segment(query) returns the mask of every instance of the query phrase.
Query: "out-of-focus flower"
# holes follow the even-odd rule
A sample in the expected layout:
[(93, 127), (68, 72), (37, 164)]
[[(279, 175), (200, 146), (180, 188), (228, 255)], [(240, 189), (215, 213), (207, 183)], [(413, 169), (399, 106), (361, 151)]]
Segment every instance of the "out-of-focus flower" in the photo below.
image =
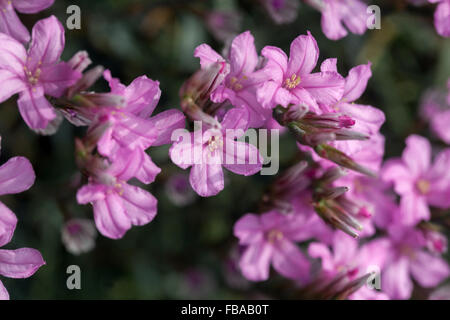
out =
[(241, 14), (237, 11), (211, 11), (205, 14), (205, 22), (207, 27), (216, 39), (225, 43), (232, 38), (238, 34), (240, 30), (242, 22), (242, 18)]
[(75, 255), (79, 255), (91, 251), (95, 246), (95, 239), (97, 235), (94, 223), (88, 219), (71, 219), (64, 224), (62, 231), (62, 241), (67, 251)]
[(27, 43), (30, 39), (30, 35), (28, 30), (22, 23), (18, 17), (15, 11), (16, 10), (21, 13), (28, 14), (32, 14), (37, 13), (53, 5), (54, 0), (32, 0), (34, 1), (26, 0), (2, 0), (0, 3), (0, 9), (2, 12), (2, 19), (0, 25), (0, 32), (8, 35), (23, 43)]
[(430, 253), (425, 250), (426, 245), (426, 241), (421, 231), (409, 228), (393, 225), (389, 231), (389, 242), (390, 240), (389, 254), (385, 264), (381, 278), (383, 291), (387, 293), (392, 299), (406, 299), (410, 298), (413, 288), (413, 282), (411, 278), (414, 278), (420, 286), (427, 288), (432, 288), (436, 286), (450, 275), (450, 269), (446, 261), (438, 255)]
[(265, 82), (257, 91), (258, 101), (266, 108), (271, 109), (278, 105), (286, 107), (290, 104), (296, 105), (301, 104), (306, 105), (311, 112), (319, 113), (320, 109), (318, 104), (333, 105), (337, 103), (342, 97), (345, 83), (343, 77), (336, 72), (326, 70), (316, 73), (311, 73), (315, 67), (317, 63), (319, 55), (319, 50), (316, 41), (309, 31), (308, 34), (299, 36), (291, 43), (289, 60), (283, 51), (277, 47), (267, 46), (263, 48), (262, 55), (267, 58), (267, 62), (263, 69), (266, 74), (270, 75), (270, 80)]
[(195, 49), (194, 56), (200, 59), (201, 69), (205, 69), (217, 62), (221, 62), (226, 61), (230, 66), (230, 72), (223, 81), (211, 94), (210, 99), (216, 103), (221, 103), (228, 99), (233, 106), (245, 108), (250, 112), (250, 120), (249, 127), (260, 127), (271, 115), (271, 113), (262, 109), (255, 97), (256, 88), (269, 78), (263, 70), (256, 70), (259, 60), (254, 43), (254, 39), (250, 32), (246, 31), (235, 38), (232, 43), (229, 53), (228, 59), (225, 59), (206, 44), (202, 44)]
[[(20, 248), (22, 249), (12, 250), (0, 249), (0, 275), (11, 278), (27, 278), (31, 276), (45, 263), (39, 251), (29, 248)], [(35, 179), (35, 175), (31, 165), (27, 159), (20, 157), (15, 157), (0, 167), (0, 195), (19, 193), (29, 189), (33, 184)], [(0, 201), (0, 248), (11, 241), (17, 223), (17, 219), (13, 212), (2, 203)], [(6, 289), (0, 280), (0, 300), (9, 299), (9, 295)]]
[(16, 40), (5, 34), (0, 34), (0, 40), (2, 44), (0, 51), (0, 79), (3, 84), (0, 96), (0, 102), (5, 101), (14, 94), (19, 93), (18, 108), (24, 120), (31, 129), (45, 129), (50, 122), (57, 117), (52, 105), (46, 99), (45, 94), (55, 97), (61, 97), (67, 88), (75, 83), (81, 76), (80, 72), (73, 70), (68, 63), (58, 61), (65, 46), (64, 28), (56, 17), (52, 16), (46, 19), (37, 22), (32, 31), (32, 40), (27, 52), (23, 45)]
[(413, 225), (421, 221), (430, 219), (430, 212), (429, 205), (441, 208), (446, 208), (450, 207), (450, 174), (448, 168), (450, 165), (450, 149), (446, 149), (437, 155), (433, 165), (431, 163), (431, 146), (428, 140), (420, 136), (412, 135), (407, 138), (406, 143), (406, 147), (400, 159), (391, 159), (386, 162), (382, 170), (382, 176), (385, 181), (393, 183), (395, 191), (401, 196), (400, 207), (400, 216), (399, 221), (406, 225)]
[(450, 0), (427, 0), (431, 3), (438, 3), (434, 16), (434, 20), (436, 31), (437, 29), (438, 34), (444, 37), (450, 37)]
[(240, 108), (233, 108), (226, 113), (221, 123), (207, 129), (197, 130), (186, 136), (180, 136), (178, 140), (172, 146), (169, 152), (171, 160), (181, 168), (186, 169), (191, 166), (190, 177), (190, 182), (194, 190), (201, 196), (206, 197), (215, 195), (224, 189), (224, 179), (222, 166), (234, 173), (247, 176), (252, 175), (260, 171), (262, 167), (262, 157), (257, 149), (254, 145), (234, 140), (243, 136), (248, 127), (249, 115), (246, 109)]
[(104, 236), (114, 239), (122, 238), (126, 232), (134, 225), (144, 225), (152, 221), (157, 212), (157, 200), (148, 192), (136, 186), (128, 184), (127, 181), (131, 179), (142, 166), (144, 160), (141, 152), (136, 149), (132, 151), (121, 149), (116, 155), (114, 162), (110, 164), (105, 160), (98, 160), (95, 156), (90, 163), (83, 169), (89, 172), (89, 183), (78, 190), (77, 197), (78, 204), (92, 204), (94, 211), (94, 217), (97, 228)]
[[(385, 262), (388, 253), (387, 249), (388, 243), (386, 240), (375, 240), (368, 243), (361, 247), (358, 247), (358, 241), (341, 232), (335, 232), (332, 242), (332, 251), (326, 244), (313, 242), (309, 245), (308, 252), (311, 257), (321, 259), (321, 270), (318, 277), (323, 284), (327, 284), (335, 278), (342, 277), (341, 281), (337, 282), (334, 288), (329, 288), (331, 294), (337, 294), (345, 285), (358, 278), (370, 274), (375, 268), (381, 270)], [(372, 290), (365, 286), (349, 297), (355, 299), (388, 299), (387, 295), (378, 291)]]
[(450, 285), (446, 285), (444, 286), (439, 288), (433, 291), (430, 295), (428, 299), (431, 300), (450, 300)]
[(275, 23), (280, 24), (285, 24), (293, 22), (297, 17), (300, 4), (300, 0), (260, 0), (263, 6)]
[(165, 185), (166, 194), (171, 201), (171, 202), (180, 207), (185, 206), (190, 204), (194, 201), (196, 196), (189, 184), (189, 177), (184, 174), (178, 174), (171, 176)]
[(424, 118), (429, 121), (431, 131), (439, 138), (445, 143), (450, 145), (450, 128), (448, 124), (450, 123), (450, 79), (447, 84), (448, 89), (448, 93), (446, 97), (445, 93), (439, 90), (431, 90), (425, 93), (422, 99), (421, 106), (421, 112)]
[(296, 245), (297, 237), (303, 237), (303, 234), (298, 232), (299, 225), (296, 221), (295, 216), (281, 214), (275, 211), (271, 211), (259, 216), (254, 214), (247, 214), (237, 221), (234, 227), (234, 234), (239, 240), (240, 245), (247, 246), (241, 257), (239, 265), (244, 276), (251, 281), (262, 281), (268, 279), (271, 264), (279, 273), (288, 278), (299, 280), (305, 282), (309, 280), (309, 275), (310, 265), (307, 259)]
[(359, 0), (342, 0), (338, 1), (332, 0), (306, 0), (310, 5), (321, 11), (322, 15), (321, 25), (324, 33), (330, 40), (339, 40), (347, 35), (346, 26), (352, 33), (359, 34), (363, 34), (367, 29), (367, 20), (369, 16), (367, 12), (367, 4)]

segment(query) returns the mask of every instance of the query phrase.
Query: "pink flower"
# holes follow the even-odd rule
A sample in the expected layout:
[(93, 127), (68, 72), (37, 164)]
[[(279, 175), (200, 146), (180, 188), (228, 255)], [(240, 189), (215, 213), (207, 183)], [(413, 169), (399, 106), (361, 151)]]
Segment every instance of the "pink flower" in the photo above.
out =
[(290, 104), (304, 104), (309, 107), (309, 111), (318, 113), (319, 109), (318, 103), (328, 105), (334, 105), (341, 99), (344, 92), (344, 80), (337, 72), (331, 71), (324, 71), (317, 73), (311, 73), (318, 61), (319, 51), (316, 41), (309, 31), (308, 34), (297, 37), (291, 44), (289, 60), (283, 51), (277, 47), (267, 46), (262, 50), (262, 54), (268, 60), (263, 70), (272, 77), (260, 87), (257, 92), (258, 101), (266, 108), (272, 109), (277, 105), (281, 105), (286, 107)]
[(308, 2), (322, 12), (322, 18), (321, 23), (324, 34), (331, 40), (339, 40), (347, 35), (346, 26), (352, 33), (359, 34), (363, 34), (367, 29), (367, 20), (369, 16), (367, 13), (367, 4), (359, 0), (308, 0)]
[(32, 31), (32, 40), (28, 51), (16, 40), (5, 34), (0, 34), (0, 41), (2, 45), (0, 49), (0, 79), (3, 85), (0, 94), (0, 102), (5, 101), (14, 94), (19, 93), (18, 105), (20, 113), (29, 127), (33, 129), (45, 129), (50, 122), (57, 117), (52, 105), (46, 99), (45, 94), (55, 97), (60, 97), (68, 87), (74, 84), (81, 76), (80, 72), (75, 71), (66, 63), (59, 61), (65, 42), (63, 25), (53, 16), (37, 22)]
[(437, 29), (438, 34), (444, 37), (450, 37), (450, 0), (428, 0), (429, 2), (434, 3), (438, 3), (434, 16), (434, 20), (436, 31)]
[(425, 250), (426, 242), (421, 231), (397, 226), (393, 226), (389, 231), (390, 238), (389, 254), (384, 267), (381, 278), (383, 291), (387, 293), (392, 299), (406, 299), (410, 298), (413, 288), (413, 282), (411, 278), (414, 278), (419, 285), (425, 288), (431, 288), (436, 286), (450, 275), (450, 270), (447, 262), (438, 255), (432, 254)]
[[(326, 244), (314, 242), (310, 244), (308, 250), (309, 256), (321, 259), (321, 272), (319, 276), (324, 280), (331, 280), (342, 273), (346, 275), (345, 279), (347, 283), (374, 271), (374, 267), (381, 271), (383, 267), (388, 254), (388, 246), (389, 244), (387, 240), (374, 240), (360, 247), (358, 245), (358, 241), (339, 231), (335, 231), (331, 247), (332, 251)], [(383, 293), (371, 290), (363, 287), (350, 297), (354, 299), (387, 299), (388, 297)]]
[(447, 84), (448, 90), (448, 94), (440, 90), (431, 90), (426, 92), (421, 102), (421, 112), (423, 117), (429, 122), (430, 128), (434, 135), (440, 139), (447, 144), (450, 144), (450, 127), (447, 125), (450, 121), (450, 79)]
[(152, 221), (156, 214), (157, 200), (148, 192), (138, 187), (129, 184), (126, 182), (136, 175), (136, 173), (142, 166), (144, 160), (142, 154), (139, 150), (128, 151), (122, 148), (118, 153), (113, 163), (106, 169), (102, 170), (96, 175), (90, 177), (89, 183), (78, 190), (77, 197), (78, 203), (83, 204), (91, 203), (93, 207), (95, 223), (99, 231), (105, 236), (114, 239), (119, 239), (134, 225), (142, 226)]
[(250, 32), (246, 31), (235, 38), (232, 43), (229, 53), (228, 59), (225, 59), (221, 56), (209, 46), (206, 44), (199, 45), (195, 50), (194, 56), (200, 59), (200, 63), (203, 70), (207, 68), (216, 62), (227, 61), (230, 65), (231, 70), (221, 85), (220, 85), (211, 93), (211, 100), (216, 103), (220, 103), (229, 100), (233, 106), (245, 108), (250, 112), (250, 127), (261, 127), (267, 119), (271, 117), (271, 112), (267, 110), (263, 110), (255, 97), (256, 88), (269, 78), (262, 70), (256, 70), (259, 60), (254, 43), (254, 39)]
[(241, 271), (246, 278), (252, 281), (261, 281), (269, 279), (270, 264), (282, 275), (289, 278), (306, 282), (309, 278), (309, 271), (310, 267), (309, 262), (300, 250), (295, 244), (299, 236), (303, 238), (303, 234), (298, 232), (302, 225), (303, 220), (296, 220), (295, 216), (291, 215), (284, 215), (275, 211), (271, 211), (259, 216), (254, 214), (247, 214), (237, 221), (234, 227), (234, 235), (239, 238), (239, 243), (246, 247), (240, 260), (239, 264)]
[(44, 10), (54, 4), (54, 0), (2, 0), (0, 3), (0, 11), (1, 15), (0, 24), (0, 32), (8, 35), (23, 43), (27, 43), (30, 39), (30, 35), (26, 27), (22, 23), (16, 14), (15, 10), (25, 14), (33, 14), (43, 10)]
[(86, 219), (78, 219), (74, 218), (66, 222), (62, 230), (61, 234), (61, 238), (66, 250), (72, 254), (77, 255), (91, 251), (95, 246), (95, 240), (97, 233), (95, 226), (92, 220)]
[(263, 6), (269, 14), (273, 21), (278, 24), (290, 23), (294, 21), (297, 17), (300, 4), (300, 0), (261, 0)]
[(218, 194), (224, 187), (224, 179), (222, 166), (234, 173), (247, 176), (252, 175), (260, 171), (262, 167), (262, 157), (256, 147), (251, 144), (234, 140), (243, 136), (248, 127), (249, 115), (245, 108), (234, 108), (226, 113), (221, 123), (217, 123), (217, 127), (212, 127), (207, 130), (199, 130), (186, 136), (180, 136), (178, 140), (172, 146), (169, 152), (171, 160), (181, 168), (186, 169), (191, 166), (190, 177), (190, 183), (194, 190), (201, 196), (206, 197)]
[(161, 145), (171, 142), (170, 138), (173, 130), (184, 127), (185, 123), (184, 115), (179, 110), (171, 110), (165, 111), (153, 117), (150, 117), (154, 110), (159, 100), (161, 93), (158, 82), (143, 76), (136, 79), (127, 87), (120, 83), (118, 79), (112, 78), (108, 69), (104, 75), (111, 88), (111, 93), (124, 97), (124, 107), (100, 107), (97, 113), (92, 129), (105, 123), (109, 126), (98, 142), (98, 149), (99, 153), (114, 160), (115, 155), (120, 149), (137, 150), (141, 153), (144, 160), (142, 168), (136, 172), (138, 179), (147, 184), (153, 182), (156, 176), (160, 171), (145, 152), (148, 147)]
[(382, 170), (382, 177), (385, 181), (393, 183), (395, 191), (401, 196), (399, 221), (406, 225), (413, 225), (421, 221), (430, 219), (430, 211), (428, 205), (442, 208), (446, 208), (450, 207), (450, 174), (448, 168), (450, 165), (450, 149), (446, 149), (437, 155), (434, 164), (431, 166), (431, 146), (428, 140), (415, 134), (406, 139), (406, 146), (401, 158), (388, 160), (385, 164)]
[[(11, 278), (27, 278), (33, 275), (41, 266), (45, 264), (41, 255), (37, 250), (28, 248), (21, 248), (23, 249), (11, 250), (0, 249), (0, 275)], [(35, 179), (35, 175), (31, 165), (27, 159), (20, 157), (16, 157), (11, 159), (5, 164), (0, 167), (0, 195), (19, 193), (29, 189), (33, 184)], [(11, 241), (17, 223), (17, 219), (13, 212), (2, 203), (0, 201), (0, 248)], [(8, 299), (10, 296), (0, 280), (0, 299)]]

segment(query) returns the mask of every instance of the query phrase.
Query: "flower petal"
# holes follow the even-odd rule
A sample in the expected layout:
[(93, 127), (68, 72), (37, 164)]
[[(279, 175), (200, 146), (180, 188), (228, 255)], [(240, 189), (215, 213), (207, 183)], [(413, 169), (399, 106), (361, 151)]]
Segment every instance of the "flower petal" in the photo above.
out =
[(27, 29), (20, 20), (15, 11), (13, 5), (11, 1), (6, 1), (2, 3), (0, 10), (0, 32), (9, 35), (15, 39), (23, 43), (27, 43), (30, 39), (30, 35)]
[(246, 214), (237, 221), (234, 226), (234, 234), (239, 240), (239, 244), (249, 244), (257, 242), (262, 240), (263, 234), (262, 230), (262, 226), (260, 222), (259, 216), (254, 214)]
[(239, 262), (240, 269), (243, 274), (248, 280), (255, 281), (260, 281), (267, 280), (269, 276), (270, 266), (270, 262), (272, 257), (273, 251), (273, 246), (267, 245), (264, 241), (260, 241), (251, 245), (247, 247), (242, 256)]
[(33, 129), (45, 129), (51, 120), (56, 119), (56, 114), (51, 104), (49, 103), (44, 95), (44, 91), (43, 87), (38, 86), (38, 87), (29, 88), (26, 90), (21, 92), (18, 101), (18, 105), (20, 113), (28, 126)]
[(22, 248), (15, 250), (0, 250), (0, 274), (6, 277), (13, 278), (27, 278), (33, 275), (39, 268), (45, 264), (45, 263), (40, 252), (34, 249), (28, 248)]
[(48, 8), (49, 7), (53, 5), (54, 1), (55, 0), (13, 0), (13, 4), (16, 10), (22, 13), (31, 14), (37, 13)]
[(428, 288), (434, 287), (444, 280), (449, 277), (450, 273), (450, 269), (446, 261), (442, 258), (426, 252), (424, 251), (416, 251), (413, 258), (411, 262), (411, 273), (416, 281), (423, 287)]
[(288, 278), (293, 279), (300, 280), (303, 282), (307, 282), (309, 279), (310, 263), (297, 246), (291, 242), (285, 239), (276, 242), (272, 261), (275, 270), (276, 270), (282, 275)]
[(223, 172), (221, 164), (208, 164), (205, 158), (202, 163), (198, 164), (194, 164), (191, 169), (190, 176), (190, 183), (193, 188), (199, 195), (203, 197), (207, 197), (216, 195), (223, 190), (224, 186), (224, 179)]
[(342, 97), (344, 90), (345, 81), (342, 76), (337, 73), (333, 72), (321, 72), (319, 73), (309, 74), (302, 77), (300, 84), (303, 88), (307, 90), (312, 97), (319, 103), (327, 105), (332, 105), (338, 102)]
[(65, 43), (65, 39), (64, 28), (57, 18), (54, 16), (38, 21), (34, 26), (32, 30), (32, 39), (28, 54), (29, 60), (27, 64), (29, 70), (34, 70), (40, 65), (44, 66), (49, 64), (53, 64), (58, 62), (63, 51)]
[(17, 222), (17, 219), (14, 213), (7, 207), (2, 203), (0, 201), (0, 247), (4, 246), (5, 245), (11, 241)]
[(0, 167), (0, 195), (10, 194), (14, 194), (22, 192), (29, 189), (33, 184), (35, 180), (35, 174), (33, 170), (32, 166), (28, 159), (21, 157), (16, 157), (9, 160), (9, 161)]
[(3, 68), (0, 72), (0, 82), (2, 85), (2, 89), (0, 92), (0, 103), (5, 101), (15, 94), (27, 89), (23, 81), (17, 75), (10, 71)]
[(220, 55), (208, 45), (206, 44), (202, 44), (197, 47), (194, 52), (194, 57), (199, 58), (200, 60), (200, 64), (202, 69), (205, 69), (216, 62), (220, 62), (224, 61), (223, 57)]
[(231, 69), (230, 73), (234, 76), (239, 78), (242, 75), (248, 75), (252, 73), (256, 67), (258, 63), (258, 57), (254, 43), (254, 38), (250, 32), (246, 31), (235, 37), (231, 45), (229, 57)]
[(407, 165), (409, 169), (412, 176), (417, 177), (425, 172), (429, 169), (431, 160), (431, 146), (429, 142), (426, 138), (416, 135), (410, 135), (406, 140), (406, 147), (403, 152), (402, 157), (403, 162)]
[(360, 65), (353, 68), (349, 71), (349, 74), (345, 80), (345, 87), (343, 97), (346, 102), (351, 102), (355, 101), (361, 97), (367, 86), (368, 80), (372, 77), (371, 66), (370, 62), (365, 65)]
[(411, 295), (413, 288), (413, 283), (410, 277), (409, 272), (409, 263), (407, 258), (401, 257), (396, 260), (386, 267), (383, 273), (381, 278), (383, 291), (389, 295), (393, 299), (409, 299)]
[(67, 63), (62, 62), (55, 65), (51, 65), (42, 67), (41, 77), (40, 75), (39, 81), (44, 87), (45, 93), (57, 98), (62, 96), (67, 88), (71, 86), (77, 82), (81, 77), (81, 73), (77, 71), (72, 69)]
[(123, 200), (123, 205), (127, 215), (133, 225), (140, 226), (144, 225), (148, 223), (153, 220), (157, 213), (157, 201), (155, 197), (148, 192), (138, 187), (127, 184), (123, 186), (123, 192), (121, 196)]
[(115, 193), (106, 195), (106, 199), (93, 202), (94, 217), (97, 228), (101, 234), (112, 239), (118, 239), (123, 237), (126, 232), (131, 228), (131, 221), (126, 215), (122, 199)]
[(223, 166), (227, 169), (231, 171), (236, 174), (247, 176), (252, 175), (258, 172), (262, 169), (263, 159), (257, 148), (252, 144), (234, 140), (226, 139), (224, 151), (225, 151), (225, 157)]
[(9, 296), (8, 292), (1, 281), (0, 282), (0, 300), (9, 300)]
[(290, 55), (289, 59), (287, 72), (287, 76), (291, 77), (294, 74), (298, 76), (306, 75), (312, 72), (316, 65), (318, 60), (319, 54), (319, 49), (316, 41), (309, 31), (307, 35), (301, 35), (294, 39), (290, 47)]

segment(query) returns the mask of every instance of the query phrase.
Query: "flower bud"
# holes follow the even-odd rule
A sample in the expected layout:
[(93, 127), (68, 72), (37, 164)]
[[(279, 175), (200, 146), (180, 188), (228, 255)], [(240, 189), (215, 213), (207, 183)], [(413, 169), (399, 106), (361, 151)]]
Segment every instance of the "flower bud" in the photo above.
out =
[(97, 234), (96, 229), (94, 224), (91, 220), (85, 219), (71, 219), (64, 224), (62, 231), (62, 241), (67, 251), (72, 254), (77, 255), (91, 251), (95, 246), (95, 241)]

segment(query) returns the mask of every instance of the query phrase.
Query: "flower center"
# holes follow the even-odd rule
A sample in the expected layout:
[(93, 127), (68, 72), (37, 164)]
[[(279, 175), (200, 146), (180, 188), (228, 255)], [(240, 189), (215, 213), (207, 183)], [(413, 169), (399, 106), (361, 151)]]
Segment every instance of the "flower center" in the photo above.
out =
[(208, 147), (210, 152), (213, 153), (218, 149), (222, 148), (223, 146), (223, 142), (221, 138), (217, 136), (211, 136), (208, 141)]
[(272, 229), (274, 230), (269, 231), (267, 235), (267, 238), (268, 242), (273, 244), (274, 243), (283, 239), (283, 233), (280, 231), (276, 229)]
[(285, 79), (284, 86), (285, 88), (289, 89), (293, 89), (297, 87), (300, 83), (301, 81), (301, 77), (296, 75), (297, 74), (291, 74), (293, 75), (289, 78)]
[[(38, 67), (34, 72), (30, 71), (26, 66), (22, 67), (24, 68), (25, 73), (28, 80), (31, 85), (36, 85), (38, 82), (39, 78), (41, 74), (41, 70), (38, 65)], [(38, 64), (41, 65), (41, 62)]]
[(239, 91), (243, 89), (243, 86), (240, 80), (247, 80), (247, 78), (246, 76), (242, 76), (242, 79), (238, 79), (238, 78), (233, 76), (233, 77), (230, 78), (230, 82), (231, 88), (235, 91)]
[(416, 184), (416, 186), (420, 193), (424, 195), (428, 194), (430, 190), (430, 182), (424, 179), (419, 179)]

